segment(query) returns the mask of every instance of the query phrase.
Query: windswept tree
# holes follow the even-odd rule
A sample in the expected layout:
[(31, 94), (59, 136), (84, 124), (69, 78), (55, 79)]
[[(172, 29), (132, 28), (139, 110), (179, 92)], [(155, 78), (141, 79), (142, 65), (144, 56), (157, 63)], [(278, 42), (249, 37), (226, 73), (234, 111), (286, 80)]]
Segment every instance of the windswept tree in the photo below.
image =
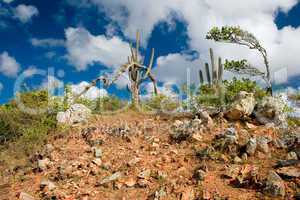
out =
[(154, 89), (154, 93), (157, 94), (157, 90), (156, 81), (152, 73), (152, 69), (154, 61), (154, 47), (152, 50), (150, 58), (149, 65), (145, 67), (143, 60), (139, 57), (140, 37), (139, 31), (136, 35), (136, 46), (134, 49), (132, 44), (130, 44), (131, 56), (128, 56), (128, 61), (120, 67), (113, 77), (110, 79), (106, 76), (102, 76), (98, 78), (91, 82), (91, 84), (86, 87), (80, 94), (75, 97), (75, 100), (88, 91), (92, 87), (96, 85), (98, 81), (102, 81), (106, 87), (107, 87), (116, 82), (121, 76), (123, 74), (127, 72), (130, 80), (130, 84), (128, 88), (131, 92), (132, 105), (136, 108), (139, 106), (140, 100), (139, 96), (140, 90), (140, 85), (145, 81), (150, 80), (153, 84)]
[(267, 84), (267, 89), (272, 95), (272, 88), (270, 68), (266, 49), (263, 47), (261, 45), (257, 38), (252, 34), (247, 31), (243, 30), (239, 27), (231, 26), (225, 26), (220, 28), (216, 27), (212, 28), (206, 35), (206, 39), (213, 40), (217, 42), (220, 42), (236, 44), (248, 47), (250, 49), (254, 49), (258, 51), (262, 55), (266, 69), (266, 73), (260, 72), (257, 68), (252, 66), (246, 62), (246, 60), (239, 61), (227, 62), (227, 68), (225, 64), (225, 68), (229, 69), (229, 70), (245, 74), (254, 75), (259, 75), (263, 77)]

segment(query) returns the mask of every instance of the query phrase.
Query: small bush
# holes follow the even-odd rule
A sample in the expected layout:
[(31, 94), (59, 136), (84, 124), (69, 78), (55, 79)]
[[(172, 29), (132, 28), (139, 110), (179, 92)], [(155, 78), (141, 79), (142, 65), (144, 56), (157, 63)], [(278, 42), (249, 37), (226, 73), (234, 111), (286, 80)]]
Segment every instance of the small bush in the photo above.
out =
[(118, 97), (114, 96), (105, 96), (107, 97), (102, 97), (95, 100), (95, 104), (96, 104), (94, 111), (94, 112), (99, 113), (103, 112), (116, 111), (120, 110), (126, 107), (128, 102), (120, 100)]
[(147, 111), (166, 111), (170, 112), (174, 111), (178, 108), (180, 107), (180, 103), (173, 98), (162, 94), (158, 94), (160, 95), (156, 95), (151, 98), (147, 100), (143, 103), (143, 108)]
[(235, 78), (233, 80), (229, 81), (227, 80), (223, 81), (224, 86), (226, 91), (225, 94), (226, 103), (231, 103), (233, 102), (236, 95), (241, 91), (247, 91), (245, 92), (253, 93), (256, 99), (259, 100), (266, 96), (267, 96), (267, 92), (260, 88), (255, 81), (251, 81), (250, 79), (246, 79), (244, 78), (240, 80)]
[(237, 94), (241, 91), (245, 91), (250, 93), (254, 93), (255, 98), (258, 100), (262, 99), (263, 97), (267, 96), (267, 92), (260, 88), (255, 81), (252, 81), (248, 79), (242, 79), (240, 80), (235, 78), (232, 80), (224, 80), (222, 85), (220, 86), (213, 85), (213, 86), (206, 85), (202, 85), (199, 89), (199, 93), (196, 99), (199, 104), (209, 106), (213, 106), (230, 105), (234, 100)]
[(19, 109), (15, 100), (13, 100), (9, 103), (5, 105), (0, 106), (0, 142), (1, 146), (14, 142), (17, 147), (21, 147), (23, 151), (27, 153), (35, 150), (35, 147), (40, 146), (46, 138), (47, 134), (52, 130), (56, 128), (56, 112), (47, 112), (48, 107), (48, 95), (47, 91), (33, 91), (20, 94), (20, 98), (24, 105), (29, 108), (45, 109), (47, 111), (43, 113), (31, 114), (24, 112)]

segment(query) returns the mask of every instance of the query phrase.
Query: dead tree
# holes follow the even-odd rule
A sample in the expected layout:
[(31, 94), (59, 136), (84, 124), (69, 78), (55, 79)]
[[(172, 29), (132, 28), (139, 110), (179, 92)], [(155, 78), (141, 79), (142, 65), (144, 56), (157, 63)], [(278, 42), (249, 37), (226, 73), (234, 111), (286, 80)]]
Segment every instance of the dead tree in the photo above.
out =
[(153, 47), (152, 50), (149, 65), (147, 66), (144, 65), (142, 60), (139, 58), (140, 36), (139, 32), (137, 30), (136, 39), (136, 46), (134, 49), (132, 43), (130, 45), (131, 56), (128, 56), (128, 62), (122, 65), (115, 74), (110, 81), (107, 76), (102, 76), (98, 78), (91, 82), (91, 84), (86, 87), (81, 93), (74, 98), (75, 100), (88, 91), (91, 87), (95, 86), (98, 81), (103, 81), (104, 85), (107, 87), (116, 82), (120, 77), (124, 73), (128, 72), (128, 76), (130, 81), (129, 89), (131, 93), (131, 102), (134, 107), (138, 107), (140, 102), (139, 96), (140, 88), (141, 83), (142, 83), (148, 79), (153, 83), (154, 93), (156, 96), (157, 92), (156, 80), (154, 77), (151, 70), (152, 70), (154, 59), (154, 55), (155, 51)]

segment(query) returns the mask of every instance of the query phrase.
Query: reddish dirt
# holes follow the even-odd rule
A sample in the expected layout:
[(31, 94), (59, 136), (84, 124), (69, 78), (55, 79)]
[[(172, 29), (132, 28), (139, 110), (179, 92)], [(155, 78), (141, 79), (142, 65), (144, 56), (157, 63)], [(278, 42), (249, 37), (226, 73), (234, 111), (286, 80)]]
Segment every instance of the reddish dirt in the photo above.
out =
[[(216, 125), (211, 130), (204, 133), (201, 141), (184, 141), (178, 144), (169, 139), (169, 127), (174, 121), (151, 116), (145, 116), (131, 112), (112, 116), (99, 116), (87, 125), (71, 129), (68, 134), (57, 136), (49, 141), (56, 148), (49, 156), (51, 163), (48, 169), (38, 173), (31, 168), (37, 164), (33, 162), (30, 167), (24, 167), (10, 175), (6, 187), (3, 181), (1, 191), (7, 191), (0, 199), (18, 199), (19, 192), (25, 192), (33, 196), (37, 199), (47, 199), (44, 195), (56, 195), (57, 199), (71, 200), (80, 199), (84, 200), (115, 199), (151, 199), (151, 195), (163, 188), (167, 194), (162, 199), (214, 199), (216, 196), (229, 199), (261, 199), (263, 195), (258, 190), (233, 187), (228, 179), (221, 177), (226, 167), (232, 164), (230, 160), (204, 161), (198, 159), (194, 150), (203, 148), (209, 144), (215, 136), (220, 133), (229, 125), (225, 123)], [(86, 127), (96, 127), (92, 136), (102, 140), (103, 144), (99, 145), (103, 152), (101, 159), (102, 163), (99, 167), (92, 163), (94, 156), (90, 146), (81, 135), (81, 130)], [(251, 156), (246, 163), (258, 165), (262, 174), (266, 174), (275, 162), (275, 158), (282, 157), (282, 153), (272, 158), (266, 155), (258, 155), (259, 159)], [(103, 132), (104, 127), (117, 127), (126, 122), (132, 131), (124, 137), (114, 136)], [(58, 179), (58, 168), (64, 164), (68, 166), (74, 165), (77, 170), (70, 172), (67, 178)], [(198, 181), (193, 177), (195, 170), (204, 165), (209, 168), (204, 181)], [(54, 191), (40, 190), (40, 181), (45, 178), (51, 180), (57, 187)], [(116, 172), (122, 172), (122, 178), (100, 186), (98, 182)], [(255, 134), (269, 134), (276, 138), (276, 131), (255, 126), (255, 130), (248, 130)], [(151, 175), (143, 179), (138, 177), (141, 172), (150, 169)], [(239, 132), (245, 125), (238, 123), (234, 125)], [(135, 157), (139, 161), (135, 164), (129, 164)], [(158, 172), (167, 176), (157, 176)]]

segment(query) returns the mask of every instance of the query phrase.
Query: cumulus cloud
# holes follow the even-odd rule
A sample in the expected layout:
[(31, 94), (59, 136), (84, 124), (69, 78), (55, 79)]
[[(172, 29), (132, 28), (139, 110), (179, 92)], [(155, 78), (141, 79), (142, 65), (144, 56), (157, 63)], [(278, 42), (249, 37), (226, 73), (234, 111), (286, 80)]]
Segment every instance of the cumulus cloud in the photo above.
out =
[(14, 17), (18, 19), (23, 23), (25, 23), (29, 22), (32, 18), (33, 17), (38, 15), (39, 13), (38, 9), (34, 6), (30, 5), (21, 4), (17, 6), (14, 11)]
[[(93, 86), (93, 87), (90, 88), (82, 97), (90, 100), (94, 100), (100, 97), (103, 97), (108, 96), (108, 92), (104, 89)], [(84, 81), (83, 81), (78, 84), (75, 84), (71, 85), (71, 90), (74, 95), (77, 95), (81, 93), (89, 84), (88, 82)]]
[(56, 39), (52, 38), (42, 39), (33, 38), (31, 39), (30, 40), (31, 44), (36, 47), (52, 48), (53, 47), (63, 47), (65, 43), (65, 41), (61, 39)]
[[(276, 14), (281, 10), (286, 13), (297, 4), (298, 0), (263, 0), (247, 0), (243, 1), (229, 0), (206, 0), (202, 1), (196, 0), (191, 0), (182, 2), (182, 0), (155, 0), (151, 1), (145, 0), (90, 0), (90, 2), (96, 6), (109, 17), (112, 21), (120, 26), (125, 36), (134, 40), (136, 30), (141, 30), (142, 34), (142, 38), (145, 46), (155, 26), (161, 22), (170, 20), (170, 16), (174, 13), (186, 22), (190, 48), (199, 52), (200, 56), (199, 60), (194, 60), (186, 59), (186, 56), (179, 52), (178, 54), (165, 56), (158, 59), (160, 66), (167, 66), (163, 63), (175, 63), (170, 60), (177, 60), (187, 67), (189, 66), (193, 69), (200, 68), (199, 64), (208, 61), (208, 51), (209, 47), (213, 47), (216, 54), (228, 59), (248, 59), (250, 63), (264, 70), (263, 60), (258, 53), (252, 50), (234, 45), (216, 43), (206, 40), (205, 36), (211, 27), (215, 26), (234, 25), (238, 25), (243, 29), (250, 31), (259, 39), (268, 52), (271, 66), (273, 73), (283, 68), (287, 68), (288, 76), (300, 75), (300, 57), (296, 55), (300, 50), (300, 28), (293, 28), (289, 26), (280, 29), (276, 26), (275, 21)], [(177, 76), (183, 71), (183, 66), (173, 67), (171, 71), (162, 69), (157, 69), (158, 72), (162, 72), (165, 76), (161, 77), (163, 80), (176, 79), (176, 81), (182, 81)], [(192, 74), (199, 74), (193, 70)], [(170, 65), (167, 69), (171, 69)]]
[(96, 63), (100, 63), (110, 68), (114, 69), (125, 63), (129, 54), (130, 50), (128, 43), (124, 42), (119, 37), (115, 37), (108, 38), (103, 35), (93, 36), (89, 31), (84, 28), (67, 28), (65, 31), (66, 38), (67, 58), (79, 71), (87, 69), (88, 66)]
[(12, 77), (16, 76), (20, 69), (20, 64), (12, 57), (11, 57), (6, 51), (1, 54), (0, 55), (0, 72), (6, 76), (11, 77)]
[(62, 88), (64, 87), (64, 83), (55, 77), (50, 75), (42, 82), (42, 86), (40, 87), (45, 88), (49, 90), (53, 90), (58, 88)]

